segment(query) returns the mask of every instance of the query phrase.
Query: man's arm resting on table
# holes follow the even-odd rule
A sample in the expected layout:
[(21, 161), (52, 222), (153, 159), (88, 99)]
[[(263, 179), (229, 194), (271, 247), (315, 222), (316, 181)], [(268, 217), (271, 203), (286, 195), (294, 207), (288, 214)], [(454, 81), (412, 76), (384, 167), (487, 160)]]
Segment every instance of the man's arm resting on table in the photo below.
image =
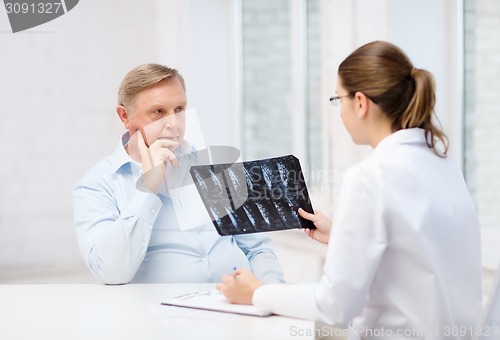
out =
[(161, 202), (155, 194), (137, 191), (123, 211), (119, 211), (114, 202), (115, 201), (108, 192), (81, 185), (74, 191), (75, 218), (78, 242), (85, 261), (94, 275), (102, 282), (108, 284), (123, 284), (131, 281), (143, 260), (147, 250), (154, 222), (161, 207)]
[(246, 255), (251, 266), (252, 271), (257, 278), (264, 283), (284, 283), (283, 273), (280, 265), (273, 248), (271, 239), (265, 235), (259, 234), (249, 234), (245, 235), (241, 235), (233, 236), (239, 246)]

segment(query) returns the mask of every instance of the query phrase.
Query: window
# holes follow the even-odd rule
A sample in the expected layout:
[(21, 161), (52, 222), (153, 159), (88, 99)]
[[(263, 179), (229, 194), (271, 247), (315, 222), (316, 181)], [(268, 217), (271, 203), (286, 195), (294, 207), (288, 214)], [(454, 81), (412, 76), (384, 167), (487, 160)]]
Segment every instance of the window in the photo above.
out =
[[(242, 88), (241, 105), (242, 111), (240, 121), (242, 158), (246, 160), (266, 158), (292, 154), (299, 158), (311, 194), (313, 190), (321, 186), (322, 177), (317, 175), (323, 173), (323, 142), (322, 116), (323, 102), (327, 100), (326, 95), (322, 95), (322, 44), (320, 10), (321, 0), (241, 0), (242, 34)], [(324, 254), (327, 248), (309, 240), (305, 234), (296, 230), (270, 234), (288, 282), (315, 282), (321, 277)], [(313, 204), (318, 201), (312, 196)]]
[[(280, 0), (271, 1), (263, 0), (242, 0), (242, 115), (241, 119), (242, 151), (244, 159), (258, 159), (293, 154), (299, 158), (304, 171), (308, 172), (306, 167), (313, 170), (322, 168), (321, 99), (321, 36), (319, 0), (298, 1)], [(319, 185), (319, 181), (312, 177), (308, 181), (309, 185)]]
[(465, 17), (465, 39), (464, 43), (465, 53), (465, 84), (464, 88), (465, 96), (465, 148), (464, 173), (478, 211), (483, 235), (483, 262), (486, 267), (496, 267), (500, 261), (500, 140), (498, 136), (500, 128), (500, 103), (498, 99), (500, 91), (500, 44), (500, 2), (493, 0), (464, 0)]

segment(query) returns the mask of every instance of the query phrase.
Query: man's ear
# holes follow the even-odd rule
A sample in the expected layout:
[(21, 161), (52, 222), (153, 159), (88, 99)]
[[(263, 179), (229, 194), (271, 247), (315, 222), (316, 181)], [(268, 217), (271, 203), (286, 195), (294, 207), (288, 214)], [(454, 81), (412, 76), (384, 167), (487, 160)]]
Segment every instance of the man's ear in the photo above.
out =
[(368, 110), (369, 100), (367, 96), (364, 93), (360, 92), (356, 92), (354, 96), (355, 98), (356, 108), (358, 117), (362, 119), (367, 117)]
[(129, 118), (129, 114), (126, 109), (123, 105), (117, 105), (116, 110), (117, 113), (122, 122), (124, 123), (126, 129), (127, 128), (128, 130)]

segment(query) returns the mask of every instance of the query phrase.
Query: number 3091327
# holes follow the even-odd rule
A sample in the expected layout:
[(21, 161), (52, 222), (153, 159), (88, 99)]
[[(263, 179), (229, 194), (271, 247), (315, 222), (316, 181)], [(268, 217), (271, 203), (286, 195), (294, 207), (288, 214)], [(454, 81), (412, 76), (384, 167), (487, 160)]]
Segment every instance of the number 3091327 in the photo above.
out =
[(15, 14), (26, 14), (30, 13), (35, 14), (56, 14), (60, 12), (58, 11), (63, 11), (62, 4), (55, 2), (54, 3), (50, 2), (41, 2), (39, 3), (5, 3), (5, 7), (8, 14), (14, 13)]

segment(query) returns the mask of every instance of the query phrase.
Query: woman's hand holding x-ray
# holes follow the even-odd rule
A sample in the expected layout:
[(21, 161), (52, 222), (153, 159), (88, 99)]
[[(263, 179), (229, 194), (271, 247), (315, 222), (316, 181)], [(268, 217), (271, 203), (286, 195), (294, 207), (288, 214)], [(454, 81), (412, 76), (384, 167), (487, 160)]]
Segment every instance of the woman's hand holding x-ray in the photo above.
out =
[(304, 229), (304, 231), (308, 236), (317, 241), (321, 243), (328, 244), (332, 223), (330, 219), (325, 215), (321, 211), (315, 210), (313, 214), (307, 212), (301, 208), (299, 208), (298, 212), (300, 216), (304, 218), (313, 222), (317, 229)]

